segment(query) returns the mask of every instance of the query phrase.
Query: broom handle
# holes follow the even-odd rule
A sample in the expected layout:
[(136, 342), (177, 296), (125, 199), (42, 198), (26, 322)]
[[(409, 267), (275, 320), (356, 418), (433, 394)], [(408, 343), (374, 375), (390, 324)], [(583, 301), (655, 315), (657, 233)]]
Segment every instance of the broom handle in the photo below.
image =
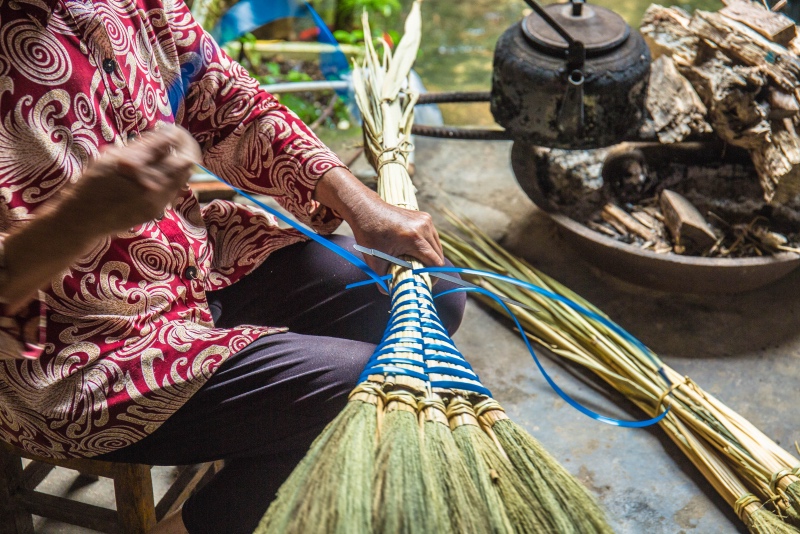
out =
[[(401, 143), (408, 145), (409, 141), (405, 131), (410, 131), (410, 125), (413, 121), (413, 106), (417, 99), (415, 94), (409, 98), (403, 111), (399, 98), (381, 103), (381, 111), (383, 119), (383, 140), (384, 152), (377, 158), (379, 179), (378, 192), (382, 199), (388, 203), (402, 208), (418, 211), (419, 209), (413, 185), (407, 168), (408, 162), (404, 147)], [(393, 282), (399, 280), (398, 274), (407, 269), (395, 265), (392, 270)], [(415, 259), (410, 257), (401, 258), (410, 262), (415, 270), (424, 266)], [(432, 284), (428, 275), (413, 275), (421, 280), (430, 288)]]

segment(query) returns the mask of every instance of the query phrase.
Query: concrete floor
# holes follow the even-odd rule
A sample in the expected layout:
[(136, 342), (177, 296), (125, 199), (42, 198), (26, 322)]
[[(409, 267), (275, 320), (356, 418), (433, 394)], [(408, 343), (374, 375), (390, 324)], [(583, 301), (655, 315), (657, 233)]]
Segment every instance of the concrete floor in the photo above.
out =
[[(423, 206), (448, 205), (469, 216), (514, 251), (590, 300), (651, 347), (677, 371), (686, 374), (790, 450), (800, 438), (799, 384), (800, 380), (800, 298), (800, 270), (765, 289), (741, 295), (706, 297), (668, 294), (641, 289), (599, 273), (563, 245), (546, 215), (536, 209), (517, 186), (509, 166), (510, 144), (416, 139), (417, 185)], [(747, 532), (706, 481), (658, 428), (647, 430), (620, 429), (590, 420), (561, 401), (542, 379), (517, 335), (493, 314), (470, 302), (463, 325), (454, 339), (512, 418), (535, 436), (600, 498), (616, 531), (622, 534), (711, 533)], [(545, 358), (544, 363), (562, 388), (588, 406), (610, 416), (633, 419), (644, 415), (620, 397), (583, 375)], [(83, 485), (70, 472), (59, 472), (44, 481), (50, 492), (74, 494), (89, 502), (113, 506), (112, 487), (105, 481)], [(85, 530), (39, 520), (38, 533), (77, 533)], [(155, 470), (156, 492), (163, 492), (173, 474), (169, 467)], [(365, 170), (360, 162), (354, 170)]]

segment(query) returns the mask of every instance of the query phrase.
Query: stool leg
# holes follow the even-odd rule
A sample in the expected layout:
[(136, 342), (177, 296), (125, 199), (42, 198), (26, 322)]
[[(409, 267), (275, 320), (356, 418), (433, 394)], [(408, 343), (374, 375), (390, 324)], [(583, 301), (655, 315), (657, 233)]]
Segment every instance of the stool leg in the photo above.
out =
[(22, 484), (22, 459), (0, 447), (0, 534), (34, 534), (32, 516), (18, 502), (15, 497)]
[(152, 481), (150, 470), (150, 466), (134, 464), (118, 464), (117, 471), (114, 481), (118, 516), (124, 534), (145, 534), (156, 525), (156, 517)]

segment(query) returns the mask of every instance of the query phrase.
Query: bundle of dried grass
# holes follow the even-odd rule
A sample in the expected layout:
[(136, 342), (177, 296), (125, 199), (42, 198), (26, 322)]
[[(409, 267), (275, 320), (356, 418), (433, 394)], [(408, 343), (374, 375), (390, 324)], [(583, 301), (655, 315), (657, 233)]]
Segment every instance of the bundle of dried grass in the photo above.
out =
[[(669, 406), (670, 412), (658, 423), (716, 489), (753, 533), (799, 534), (792, 524), (800, 512), (800, 466), (800, 461), (761, 432), (748, 421), (702, 389), (690, 379), (682, 376), (665, 364), (653, 353), (607, 319), (602, 312), (573, 292), (508, 252), (473, 225), (449, 214), (457, 232), (441, 233), (448, 256), (458, 265), (474, 269), (493, 271), (532, 284), (528, 287), (508, 285), (488, 279), (480, 279), (479, 284), (496, 294), (510, 298), (540, 310), (535, 316), (523, 310), (514, 311), (528, 337), (545, 347), (553, 354), (586, 367), (649, 414), (656, 416)], [(494, 300), (478, 293), (478, 298), (504, 314), (506, 310)]]

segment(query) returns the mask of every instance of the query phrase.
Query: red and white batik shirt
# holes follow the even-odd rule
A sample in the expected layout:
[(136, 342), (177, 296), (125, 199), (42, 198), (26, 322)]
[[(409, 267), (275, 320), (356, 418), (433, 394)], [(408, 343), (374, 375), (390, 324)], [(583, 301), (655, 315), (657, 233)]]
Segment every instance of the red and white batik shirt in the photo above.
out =
[[(0, 239), (22, 225), (76, 181), (104, 144), (125, 144), (133, 136), (164, 123), (176, 122), (188, 129), (202, 146), (205, 166), (242, 189), (273, 196), (294, 215), (320, 232), (333, 231), (340, 219), (312, 199), (316, 183), (325, 172), (342, 164), (296, 116), (263, 91), (242, 67), (228, 58), (194, 20), (182, 0), (0, 0)], [(41, 356), (35, 360), (0, 359), (0, 439), (48, 457), (91, 457), (130, 445), (152, 432), (186, 402), (228, 357), (258, 338), (281, 329), (243, 326), (231, 329), (214, 328), (204, 292), (227, 287), (257, 267), (270, 252), (303, 239), (296, 231), (279, 229), (274, 220), (262, 212), (228, 202), (216, 201), (202, 208), (188, 191), (162, 217), (103, 242), (56, 278), (23, 313), (0, 318), (0, 352), (10, 355), (41, 350)]]

